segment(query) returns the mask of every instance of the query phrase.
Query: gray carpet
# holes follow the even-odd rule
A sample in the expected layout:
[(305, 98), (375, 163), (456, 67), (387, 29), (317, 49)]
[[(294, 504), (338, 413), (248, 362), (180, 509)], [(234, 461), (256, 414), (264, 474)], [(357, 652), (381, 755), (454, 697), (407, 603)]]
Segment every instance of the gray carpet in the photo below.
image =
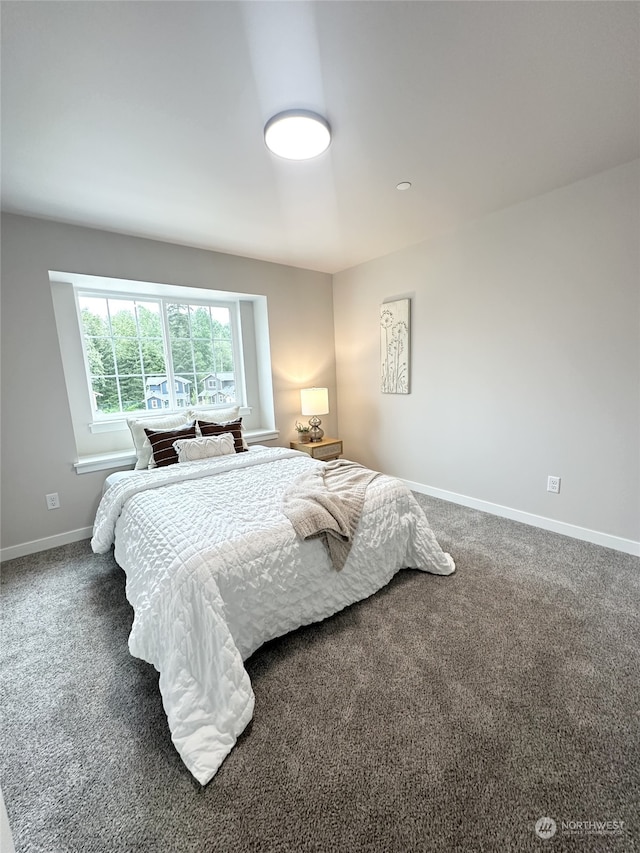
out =
[[(247, 663), (257, 699), (255, 718), (213, 781), (203, 790), (191, 777), (171, 745), (153, 668), (129, 655), (126, 642), (133, 616), (124, 596), (124, 576), (110, 556), (93, 556), (86, 541), (3, 564), (1, 783), (18, 853), (118, 851), (257, 853), (412, 853), (418, 851), (640, 850), (640, 734), (639, 645), (640, 560), (629, 556), (419, 495), (442, 546), (456, 558), (458, 572), (449, 578), (402, 571), (384, 591), (322, 623), (305, 628), (263, 647)], [(533, 830), (543, 815), (554, 819), (558, 831), (547, 841)], [(623, 828), (595, 824), (606, 821), (624, 822)]]

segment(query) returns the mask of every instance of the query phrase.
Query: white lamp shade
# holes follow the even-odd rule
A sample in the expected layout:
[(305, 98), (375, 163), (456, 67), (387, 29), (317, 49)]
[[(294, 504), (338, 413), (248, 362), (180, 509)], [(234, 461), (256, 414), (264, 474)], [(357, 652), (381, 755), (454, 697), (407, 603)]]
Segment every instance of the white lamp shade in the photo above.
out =
[(315, 388), (301, 389), (301, 414), (311, 416), (326, 414), (329, 412), (328, 397), (328, 388)]

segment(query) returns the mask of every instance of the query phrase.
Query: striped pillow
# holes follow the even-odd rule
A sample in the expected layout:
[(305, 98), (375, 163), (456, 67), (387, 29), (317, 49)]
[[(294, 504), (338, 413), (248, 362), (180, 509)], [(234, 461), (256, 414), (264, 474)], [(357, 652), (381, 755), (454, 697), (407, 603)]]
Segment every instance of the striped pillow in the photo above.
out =
[(197, 426), (203, 437), (221, 435), (225, 433), (232, 433), (234, 440), (235, 453), (243, 452), (247, 450), (244, 444), (242, 433), (242, 417), (235, 420), (224, 423), (209, 423), (198, 420)]
[(192, 422), (182, 427), (174, 430), (154, 430), (146, 429), (144, 430), (149, 440), (152, 450), (149, 468), (160, 467), (166, 466), (178, 463), (178, 456), (173, 446), (174, 442), (179, 439), (191, 439), (196, 438), (195, 426)]
[(153, 430), (176, 429), (185, 425), (195, 419), (187, 417), (186, 412), (177, 414), (153, 418), (127, 419), (127, 423), (131, 431), (137, 458), (135, 470), (148, 469), (152, 460), (152, 453), (150, 443), (145, 433), (146, 428)]

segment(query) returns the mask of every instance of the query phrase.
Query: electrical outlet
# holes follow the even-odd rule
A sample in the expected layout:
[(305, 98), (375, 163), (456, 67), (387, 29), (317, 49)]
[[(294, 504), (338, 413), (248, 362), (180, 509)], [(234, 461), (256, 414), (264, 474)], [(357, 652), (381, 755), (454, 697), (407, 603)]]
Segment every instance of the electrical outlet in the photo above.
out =
[(558, 494), (560, 491), (561, 478), (559, 476), (549, 475), (548, 478), (547, 491)]
[(45, 496), (46, 499), (47, 509), (51, 510), (56, 509), (60, 507), (60, 502), (58, 493), (52, 493)]

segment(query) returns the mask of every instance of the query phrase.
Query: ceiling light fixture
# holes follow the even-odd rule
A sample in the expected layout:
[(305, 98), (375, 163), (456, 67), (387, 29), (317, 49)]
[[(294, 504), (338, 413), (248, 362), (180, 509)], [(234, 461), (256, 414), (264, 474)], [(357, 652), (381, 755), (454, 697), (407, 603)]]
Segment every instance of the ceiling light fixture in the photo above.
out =
[(412, 183), (404, 181), (406, 182), (401, 182), (397, 184), (396, 188), (400, 191), (405, 191), (411, 188), (411, 184)]
[(320, 116), (312, 112), (303, 110), (290, 110), (278, 114), (270, 119), (265, 126), (264, 133), (265, 142), (270, 151), (277, 155), (286, 159), (297, 160), (310, 159), (319, 155), (327, 149), (331, 141), (331, 131), (328, 122)]

